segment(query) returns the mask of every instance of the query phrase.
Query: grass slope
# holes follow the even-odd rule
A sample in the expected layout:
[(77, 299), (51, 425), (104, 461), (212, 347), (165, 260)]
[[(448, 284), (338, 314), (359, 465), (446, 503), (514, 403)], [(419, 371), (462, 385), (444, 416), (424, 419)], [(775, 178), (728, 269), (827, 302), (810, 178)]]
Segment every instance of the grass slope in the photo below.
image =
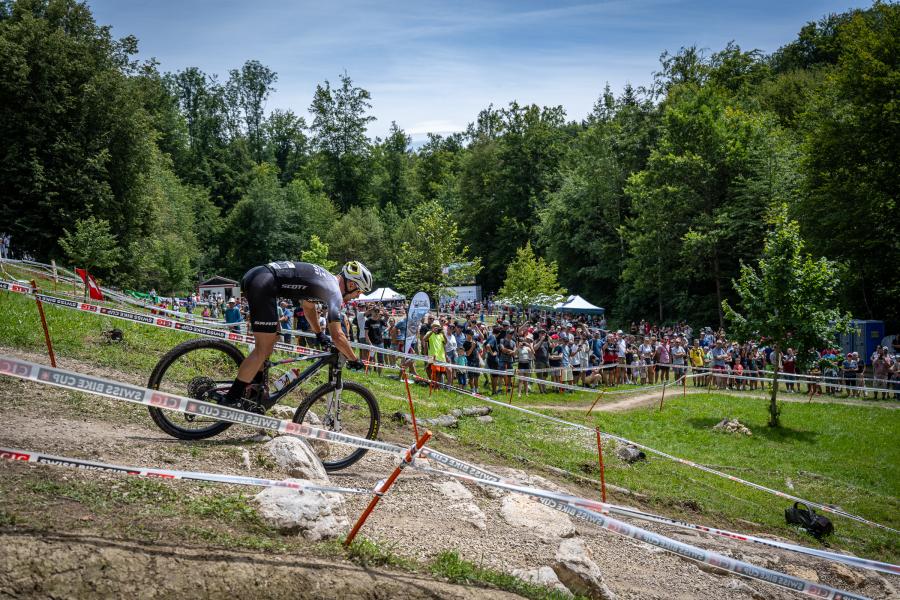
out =
[[(900, 529), (900, 411), (862, 406), (786, 403), (782, 429), (766, 428), (766, 400), (715, 394), (669, 395), (662, 413), (653, 407), (622, 413), (596, 413), (586, 418), (582, 412), (545, 409), (539, 411), (626, 437), (683, 458), (709, 465), (757, 483), (831, 505)], [(790, 502), (655, 456), (631, 466), (619, 461), (610, 448), (605, 448), (606, 481), (649, 495), (649, 508), (701, 523), (774, 533), (812, 545), (818, 542), (784, 524), (783, 511)], [(546, 464), (588, 477), (598, 477), (595, 436), (506, 409), (495, 408), (491, 425), (464, 418), (452, 433), (459, 443), (449, 449), (488, 460), (533, 468)], [(57, 354), (145, 376), (164, 352), (190, 335), (52, 307), (45, 307)], [(14, 294), (0, 293), (0, 345), (41, 351), (45, 346), (33, 300)], [(836, 532), (826, 544), (869, 557), (896, 562), (900, 553), (897, 535), (834, 516)], [(408, 432), (388, 422), (390, 413), (408, 410), (404, 385), (386, 374), (347, 374), (375, 391), (385, 416), (383, 431), (386, 436), (409, 436)], [(478, 401), (454, 393), (411, 386), (417, 413), (421, 418), (437, 416)], [(590, 404), (594, 396), (585, 393), (562, 396), (534, 394), (527, 400), (535, 405)], [(750, 437), (715, 433), (710, 428), (724, 416), (737, 417), (755, 433)], [(126, 341), (121, 346), (104, 343), (101, 330), (115, 326), (124, 331)]]

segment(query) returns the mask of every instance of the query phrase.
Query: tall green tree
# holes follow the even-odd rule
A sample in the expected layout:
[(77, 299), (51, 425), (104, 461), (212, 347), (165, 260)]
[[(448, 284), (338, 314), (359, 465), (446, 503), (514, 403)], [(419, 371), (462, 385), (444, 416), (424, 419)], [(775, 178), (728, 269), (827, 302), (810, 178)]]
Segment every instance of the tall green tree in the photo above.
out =
[(552, 306), (563, 299), (566, 289), (560, 286), (557, 276), (557, 264), (553, 262), (547, 262), (541, 257), (536, 256), (529, 242), (524, 247), (519, 249), (515, 258), (508, 266), (505, 281), (499, 292), (500, 297), (515, 304), (524, 312), (531, 306), (539, 302)]
[(328, 257), (329, 253), (328, 245), (319, 239), (318, 235), (313, 234), (310, 239), (308, 248), (302, 251), (300, 255), (301, 261), (321, 266), (330, 272), (334, 272), (338, 266), (337, 262), (332, 260)]
[(399, 249), (400, 269), (396, 276), (396, 283), (399, 290), (409, 296), (421, 290), (426, 292), (436, 302), (449, 292), (449, 288), (460, 283), (471, 283), (481, 269), (480, 258), (469, 258), (469, 248), (461, 243), (455, 222), (451, 219), (449, 214), (438, 202), (425, 203), (416, 208), (412, 217), (415, 228), (415, 235), (403, 242)]
[(410, 207), (416, 203), (413, 177), (414, 173), (413, 155), (410, 149), (411, 138), (393, 121), (387, 138), (373, 148), (373, 176), (372, 187), (378, 206), (382, 208), (391, 203), (397, 206)]
[(118, 245), (117, 236), (113, 234), (108, 221), (91, 216), (85, 219), (79, 219), (72, 230), (66, 229), (59, 242), (72, 264), (95, 274), (109, 273), (111, 269), (119, 264), (122, 252)]
[(109, 222), (120, 243), (127, 246), (147, 233), (151, 209), (146, 199), (142, 176), (149, 168), (155, 150), (151, 121), (129, 77), (138, 68), (132, 58), (137, 52), (137, 41), (132, 37), (112, 39), (109, 28), (96, 25), (87, 6), (74, 0), (23, 0), (13, 3), (5, 2), (0, 11), (0, 47), (3, 58), (0, 79), (0, 140), (0, 219), (14, 236), (20, 249), (44, 259), (61, 255), (57, 242), (65, 228), (92, 216)]
[(341, 87), (333, 88), (327, 79), (323, 85), (317, 85), (309, 110), (313, 117), (311, 128), (314, 135), (314, 143), (322, 158), (321, 173), (328, 194), (342, 211), (352, 206), (367, 203), (370, 197), (369, 176), (370, 145), (367, 136), (367, 126), (376, 119), (366, 113), (371, 107), (371, 95), (367, 90), (354, 86), (351, 77), (345, 73), (340, 76)]
[(286, 184), (294, 179), (310, 160), (310, 143), (304, 132), (306, 124), (304, 119), (295, 115), (292, 111), (277, 109), (272, 111), (265, 124), (266, 151), (266, 159), (274, 164), (278, 169), (278, 177), (282, 184)]
[(848, 321), (835, 307), (835, 299), (840, 283), (836, 266), (826, 258), (814, 259), (805, 252), (798, 223), (789, 219), (786, 205), (780, 205), (773, 210), (771, 231), (767, 234), (763, 254), (758, 263), (758, 269), (742, 263), (740, 277), (734, 284), (739, 299), (734, 309), (727, 301), (723, 301), (723, 308), (728, 317), (730, 329), (741, 339), (750, 339), (762, 336), (771, 342), (776, 356), (775, 365), (779, 366), (772, 372), (772, 388), (769, 405), (769, 427), (779, 427), (780, 408), (777, 402), (779, 371), (782, 354), (789, 347), (795, 348), (801, 361), (808, 360), (810, 354), (823, 344), (829, 343)]
[(226, 86), (226, 90), (233, 103), (240, 109), (243, 123), (252, 155), (257, 163), (262, 162), (264, 146), (264, 134), (263, 130), (265, 103), (269, 95), (274, 89), (274, 84), (277, 80), (277, 74), (257, 60), (249, 60), (239, 69), (234, 69), (229, 72), (230, 76)]
[(900, 322), (900, 309), (896, 300), (900, 295), (900, 168), (900, 104), (897, 99), (900, 86), (900, 5), (878, 2), (870, 11), (854, 13), (839, 25), (837, 31), (838, 56), (836, 66), (826, 74), (826, 85), (812, 99), (804, 120), (806, 131), (804, 143), (805, 193), (793, 209), (813, 252), (845, 262), (848, 267), (841, 296), (857, 315)]

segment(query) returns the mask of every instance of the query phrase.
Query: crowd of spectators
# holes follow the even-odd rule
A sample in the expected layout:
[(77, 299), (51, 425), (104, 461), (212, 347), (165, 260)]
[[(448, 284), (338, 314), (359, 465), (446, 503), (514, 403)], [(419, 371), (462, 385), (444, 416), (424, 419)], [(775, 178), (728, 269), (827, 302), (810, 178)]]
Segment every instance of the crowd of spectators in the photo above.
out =
[[(543, 381), (587, 387), (671, 384), (689, 372), (693, 386), (740, 390), (761, 390), (771, 385), (768, 381), (777, 358), (773, 349), (763, 340), (740, 342), (730, 339), (724, 330), (704, 327), (696, 331), (685, 322), (660, 326), (647, 321), (632, 322), (626, 331), (608, 329), (603, 315), (560, 314), (544, 311), (523, 314), (487, 299), (483, 302), (450, 301), (439, 305), (439, 313), (429, 313), (419, 324), (409, 345), (412, 353), (421, 355), (426, 363), (426, 377), (493, 394), (567, 392), (557, 386), (544, 385)], [(783, 351), (779, 368), (787, 393), (865, 396), (864, 386), (890, 391), (896, 397), (900, 388), (900, 339), (895, 339), (893, 345), (880, 347), (868, 358), (833, 347), (821, 349), (815, 356), (798, 357), (792, 347)], [(342, 311), (342, 327), (350, 339), (372, 346), (404, 352), (406, 348), (406, 302), (351, 304)], [(232, 331), (246, 331), (247, 303), (218, 295), (159, 301), (159, 307), (224, 321)], [(305, 344), (307, 339), (294, 333), (312, 331), (300, 306), (283, 299), (279, 303), (279, 322), (284, 342)], [(362, 358), (372, 362), (380, 374), (383, 365), (397, 365), (395, 355), (363, 350)], [(417, 376), (415, 360), (404, 360), (401, 365)], [(457, 367), (484, 368), (494, 372), (488, 374)], [(528, 382), (515, 375), (524, 375), (541, 382)], [(320, 327), (324, 329), (326, 320), (320, 315)]]

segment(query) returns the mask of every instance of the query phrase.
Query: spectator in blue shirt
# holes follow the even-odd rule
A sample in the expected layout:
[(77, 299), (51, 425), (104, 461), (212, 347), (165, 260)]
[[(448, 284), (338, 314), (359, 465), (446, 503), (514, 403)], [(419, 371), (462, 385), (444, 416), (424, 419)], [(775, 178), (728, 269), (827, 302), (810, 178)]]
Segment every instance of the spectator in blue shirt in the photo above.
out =
[(236, 300), (232, 297), (228, 302), (225, 311), (224, 310), (225, 321), (229, 326), (229, 330), (236, 332), (240, 332), (240, 325), (242, 321), (241, 311), (236, 306)]

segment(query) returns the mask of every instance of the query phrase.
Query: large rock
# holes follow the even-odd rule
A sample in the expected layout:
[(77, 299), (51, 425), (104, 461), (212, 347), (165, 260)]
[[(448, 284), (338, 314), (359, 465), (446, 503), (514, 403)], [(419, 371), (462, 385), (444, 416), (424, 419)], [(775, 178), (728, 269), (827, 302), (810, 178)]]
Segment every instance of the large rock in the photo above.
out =
[(515, 527), (527, 528), (536, 535), (545, 538), (559, 538), (570, 537), (575, 534), (575, 528), (570, 518), (563, 513), (545, 506), (539, 502), (520, 494), (510, 494), (503, 498), (500, 512), (503, 519), (509, 524)]
[(466, 407), (462, 409), (462, 414), (465, 416), (484, 416), (489, 415), (492, 411), (491, 407), (483, 406), (481, 407)]
[(604, 582), (602, 573), (598, 565), (594, 562), (592, 553), (581, 538), (563, 539), (556, 553), (553, 569), (559, 580), (564, 586), (573, 592), (597, 600), (614, 600), (615, 596)]
[(616, 447), (616, 455), (623, 461), (630, 464), (642, 460), (646, 460), (646, 456), (645, 453), (635, 446), (631, 445), (625, 445)]
[(724, 418), (712, 428), (715, 431), (725, 433), (741, 434), (748, 436), (752, 436), (752, 431), (735, 418), (729, 418)]
[(511, 572), (512, 575), (524, 581), (556, 590), (566, 597), (573, 597), (572, 592), (561, 583), (553, 569), (547, 566), (544, 566), (537, 569), (532, 569), (528, 570), (522, 569), (516, 569)]
[(473, 494), (457, 480), (449, 480), (439, 483), (431, 483), (431, 486), (437, 490), (448, 499), (454, 501), (464, 501), (473, 499)]
[(477, 529), (482, 531), (486, 530), (486, 514), (473, 502), (463, 502), (450, 507), (451, 512), (457, 515), (464, 521), (468, 522)]
[(482, 416), (478, 416), (476, 417), (476, 421), (487, 424), (493, 422), (493, 417), (492, 417), (488, 415), (484, 415)]
[(435, 418), (429, 419), (424, 419), (423, 421), (426, 425), (433, 426), (454, 427), (458, 427), (458, 418), (448, 414), (449, 415), (443, 415)]
[(272, 440), (264, 447), (272, 456), (275, 460), (277, 465), (286, 470), (290, 476), (309, 480), (321, 483), (328, 483), (329, 479), (320, 460), (309, 444), (299, 438), (288, 436), (279, 436)]
[[(255, 496), (254, 501), (263, 520), (283, 534), (298, 534), (311, 541), (334, 538), (345, 532), (349, 524), (346, 518), (335, 513), (343, 504), (343, 498), (338, 494), (313, 491), (299, 491), (295, 489), (272, 487), (266, 489)], [(303, 484), (317, 483), (301, 479), (296, 482)]]

